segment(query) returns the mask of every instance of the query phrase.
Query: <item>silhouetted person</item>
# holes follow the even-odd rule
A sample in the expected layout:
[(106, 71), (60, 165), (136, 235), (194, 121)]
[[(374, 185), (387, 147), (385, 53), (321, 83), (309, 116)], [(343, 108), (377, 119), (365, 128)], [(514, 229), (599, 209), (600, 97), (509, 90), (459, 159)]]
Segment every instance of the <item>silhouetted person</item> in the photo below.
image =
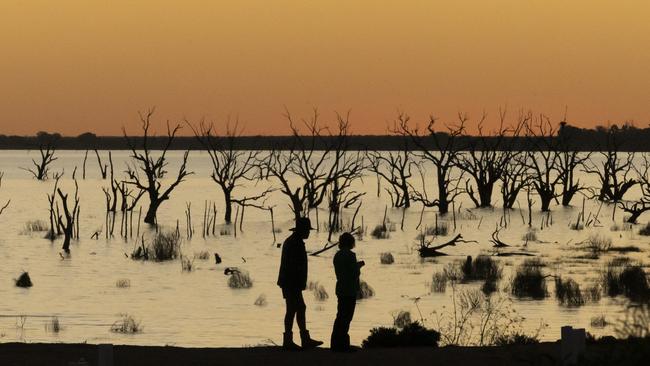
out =
[(359, 277), (360, 275), (360, 268), (365, 264), (363, 261), (357, 262), (356, 254), (352, 250), (355, 246), (355, 238), (349, 233), (343, 233), (339, 238), (339, 250), (335, 255), (333, 261), (337, 280), (336, 287), (336, 293), (338, 301), (337, 312), (331, 337), (331, 349), (334, 351), (341, 351), (345, 352), (354, 350), (350, 347), (350, 340), (348, 332), (354, 313), (356, 304), (357, 294), (360, 289)]
[(307, 218), (300, 218), (296, 220), (296, 224), (292, 234), (283, 243), (281, 261), (277, 284), (282, 288), (282, 293), (286, 303), (286, 311), (284, 322), (285, 330), (283, 340), (283, 348), (289, 350), (297, 350), (301, 348), (293, 342), (293, 335), (292, 331), (294, 316), (300, 330), (301, 343), (302, 348), (311, 348), (319, 346), (324, 342), (312, 340), (306, 327), (305, 313), (306, 308), (302, 293), (306, 288), (308, 268), (307, 257), (304, 240), (308, 238), (312, 229), (310, 220)]

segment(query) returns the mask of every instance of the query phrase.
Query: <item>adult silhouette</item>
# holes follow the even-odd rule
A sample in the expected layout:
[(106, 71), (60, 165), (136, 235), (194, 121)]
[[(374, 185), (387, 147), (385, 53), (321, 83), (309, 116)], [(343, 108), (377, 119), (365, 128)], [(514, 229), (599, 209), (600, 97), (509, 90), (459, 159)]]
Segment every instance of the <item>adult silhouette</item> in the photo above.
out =
[(304, 240), (308, 238), (312, 229), (309, 218), (297, 218), (292, 234), (283, 242), (281, 260), (277, 285), (282, 288), (282, 293), (286, 303), (286, 311), (284, 319), (284, 325), (285, 329), (283, 337), (283, 348), (287, 350), (297, 350), (301, 348), (293, 342), (293, 333), (292, 333), (294, 318), (295, 316), (300, 332), (301, 344), (302, 348), (311, 348), (319, 346), (324, 342), (312, 339), (306, 327), (306, 308), (302, 293), (306, 288), (308, 270), (307, 255)]

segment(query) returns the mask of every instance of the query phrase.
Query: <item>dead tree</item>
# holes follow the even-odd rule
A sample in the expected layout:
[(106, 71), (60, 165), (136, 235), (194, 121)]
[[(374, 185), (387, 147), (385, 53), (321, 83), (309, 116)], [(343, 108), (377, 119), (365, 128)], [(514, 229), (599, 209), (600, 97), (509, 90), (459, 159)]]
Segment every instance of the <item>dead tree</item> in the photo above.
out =
[(617, 202), (618, 206), (630, 215), (626, 220), (626, 222), (636, 224), (640, 215), (647, 211), (650, 211), (650, 178), (648, 174), (650, 173), (650, 159), (647, 153), (643, 153), (643, 165), (642, 169), (635, 167), (633, 168), (637, 174), (637, 180), (640, 186), (641, 192), (641, 196), (639, 199), (632, 201), (627, 201), (621, 200)]
[[(131, 157), (134, 161), (133, 167), (127, 165), (127, 171), (128, 179), (125, 183), (133, 185), (137, 188), (146, 192), (149, 198), (149, 206), (145, 217), (144, 222), (152, 225), (156, 224), (157, 210), (163, 202), (169, 199), (172, 192), (187, 176), (194, 173), (186, 170), (189, 150), (184, 153), (182, 161), (176, 177), (168, 187), (163, 189), (160, 179), (166, 172), (164, 168), (167, 164), (167, 160), (166, 155), (175, 137), (181, 126), (177, 124), (172, 130), (168, 122), (167, 125), (167, 138), (159, 157), (154, 157), (148, 142), (151, 117), (154, 113), (154, 109), (150, 109), (146, 114), (139, 113), (143, 132), (142, 143), (142, 150), (138, 151), (135, 141), (128, 136), (124, 127), (122, 132), (131, 151)], [(140, 171), (144, 174), (144, 178), (140, 178)]]
[(420, 202), (426, 207), (438, 207), (439, 212), (444, 215), (449, 212), (449, 206), (463, 191), (458, 187), (463, 175), (454, 178), (452, 172), (456, 165), (456, 156), (459, 147), (456, 139), (463, 134), (465, 120), (461, 118), (458, 125), (447, 125), (448, 132), (441, 132), (436, 130), (436, 118), (430, 115), (428, 126), (422, 134), (417, 127), (409, 127), (410, 116), (400, 112), (397, 119), (396, 131), (404, 136), (408, 136), (419, 151), (418, 155), (422, 160), (431, 162), (435, 168), (436, 176), (437, 198), (431, 200), (427, 195), (424, 175), (419, 168), (422, 181), (422, 192), (413, 189), (412, 197), (414, 201)]
[(561, 181), (561, 174), (558, 173), (558, 167), (560, 156), (558, 152), (558, 139), (556, 139), (556, 130), (546, 116), (541, 115), (535, 122), (529, 113), (528, 122), (525, 124), (527, 141), (532, 150), (527, 152), (528, 157), (526, 161), (528, 167), (530, 179), (530, 183), (537, 193), (539, 197), (541, 205), (541, 211), (546, 212), (550, 211), (550, 205), (553, 200), (557, 198), (556, 185)]
[(385, 152), (369, 151), (366, 153), (369, 163), (369, 169), (382, 178), (389, 184), (389, 188), (384, 189), (389, 195), (393, 207), (400, 208), (409, 208), (411, 203), (410, 187), (409, 180), (412, 176), (412, 168), (414, 164), (413, 157), (405, 142), (403, 148), (397, 152)]
[[(12, 200), (8, 200), (0, 209), (0, 215), (2, 215), (2, 214), (9, 205), (11, 201)], [(4, 176), (4, 172), (0, 172), (0, 190), (2, 187), (2, 183)]]
[(328, 128), (321, 125), (319, 121), (319, 113), (315, 108), (312, 115), (309, 119), (301, 119), (302, 124), (306, 129), (307, 133), (303, 134), (288, 110), (284, 114), (289, 123), (294, 139), (294, 147), (293, 152), (295, 156), (289, 170), (295, 175), (301, 178), (308, 210), (318, 208), (324, 201), (328, 188), (337, 175), (336, 169), (340, 167), (335, 161), (344, 152), (342, 146), (346, 143), (349, 130), (349, 115), (345, 116), (337, 114), (337, 130), (335, 134)]
[[(94, 151), (96, 155), (102, 179), (106, 179), (107, 178), (107, 174), (108, 164), (104, 164), (102, 161), (101, 157), (97, 149), (94, 150)], [(109, 160), (111, 159), (111, 155), (109, 150)], [(112, 166), (112, 161), (111, 164)]]
[[(364, 168), (364, 159), (360, 152), (346, 152), (342, 149), (336, 151), (334, 164), (335, 166), (334, 173), (329, 190), (328, 206), (329, 210), (328, 221), (329, 236), (328, 240), (330, 240), (333, 233), (342, 230), (341, 218), (342, 214), (342, 209), (351, 207), (357, 203), (365, 193), (356, 191), (351, 188), (354, 181), (361, 178)], [(351, 231), (355, 227), (350, 227)]]
[(41, 181), (49, 179), (49, 173), (50, 165), (59, 158), (54, 156), (56, 150), (52, 142), (46, 144), (42, 144), (39, 146), (40, 158), (38, 162), (34, 159), (31, 160), (35, 168), (20, 168), (31, 173), (35, 179)]
[(560, 129), (558, 135), (558, 158), (556, 167), (558, 171), (559, 179), (561, 186), (561, 204), (564, 206), (569, 206), (574, 196), (582, 190), (587, 188), (580, 183), (580, 179), (575, 177), (575, 171), (578, 166), (583, 166), (589, 160), (591, 153), (580, 153), (573, 145), (572, 141), (575, 137), (568, 134), (564, 128), (566, 122), (560, 122)]
[(424, 258), (431, 257), (445, 256), (448, 254), (438, 251), (441, 249), (450, 246), (455, 246), (459, 243), (478, 243), (475, 241), (470, 241), (464, 240), (461, 234), (457, 234), (454, 238), (447, 242), (436, 246), (431, 246), (431, 242), (427, 241), (422, 237), (420, 245), (418, 249), (419, 255)]
[(529, 185), (528, 167), (526, 163), (527, 155), (523, 154), (507, 163), (500, 178), (501, 182), (501, 192), (503, 203), (503, 207), (507, 209), (512, 209), (517, 201), (517, 198), (522, 189)]
[(305, 204), (307, 200), (307, 196), (302, 186), (295, 187), (290, 181), (290, 170), (296, 157), (293, 152), (293, 148), (291, 146), (289, 151), (283, 151), (279, 149), (274, 149), (269, 152), (267, 156), (262, 158), (258, 163), (260, 170), (260, 178), (267, 179), (274, 178), (280, 183), (280, 191), (290, 199), (290, 208), (293, 213), (296, 220), (301, 217), (304, 217), (307, 211)]
[(63, 233), (64, 237), (62, 248), (66, 253), (69, 253), (70, 243), (72, 239), (78, 238), (78, 228), (76, 224), (79, 214), (79, 207), (78, 184), (76, 180), (75, 181), (74, 205), (70, 206), (68, 202), (68, 194), (64, 194), (60, 188), (56, 189), (59, 198), (63, 208), (63, 216), (59, 212), (57, 218), (57, 223)]
[(620, 144), (617, 140), (616, 132), (613, 128), (608, 132), (605, 150), (600, 152), (605, 161), (599, 164), (595, 163), (591, 160), (587, 161), (583, 164), (585, 172), (597, 175), (600, 182), (599, 192), (594, 194), (599, 200), (603, 201), (618, 202), (623, 200), (625, 193), (631, 188), (638, 183), (635, 179), (628, 177), (634, 170), (633, 160), (635, 154), (631, 152), (626, 153), (624, 157), (619, 157), (620, 149)]
[(270, 191), (269, 188), (256, 197), (242, 197), (241, 199), (233, 197), (233, 192), (239, 185), (241, 181), (251, 182), (256, 179), (255, 172), (257, 171), (260, 152), (256, 151), (247, 152), (236, 149), (235, 143), (237, 138), (242, 133), (237, 120), (232, 127), (229, 120), (226, 126), (225, 136), (221, 137), (217, 136), (212, 125), (201, 121), (197, 127), (186, 121), (192, 130), (196, 138), (210, 157), (213, 170), (211, 176), (212, 180), (219, 186), (223, 194), (225, 207), (224, 216), (224, 221), (229, 224), (232, 220), (232, 210), (233, 204), (252, 205), (258, 200), (264, 198)]
[[(492, 195), (495, 184), (499, 180), (510, 161), (520, 153), (507, 146), (508, 137), (515, 137), (519, 135), (523, 122), (520, 118), (518, 125), (511, 127), (505, 127), (506, 110), (499, 110), (500, 122), (499, 128), (491, 135), (485, 135), (483, 128), (483, 124), (487, 116), (485, 112), (478, 123), (478, 136), (470, 142), (466, 152), (458, 155), (458, 167), (471, 177), (465, 183), (467, 193), (476, 207), (492, 207)], [(467, 116), (461, 115), (461, 120), (467, 120)]]

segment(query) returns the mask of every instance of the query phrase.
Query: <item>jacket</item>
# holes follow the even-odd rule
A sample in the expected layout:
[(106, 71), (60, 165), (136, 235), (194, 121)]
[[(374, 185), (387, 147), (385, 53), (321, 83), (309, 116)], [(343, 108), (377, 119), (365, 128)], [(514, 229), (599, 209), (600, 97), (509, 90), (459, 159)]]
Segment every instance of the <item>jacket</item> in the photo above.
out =
[(281, 260), (277, 284), (283, 289), (296, 290), (306, 290), (308, 266), (307, 261), (307, 255), (304, 242), (295, 232), (285, 240), (282, 247), (282, 251)]
[(348, 249), (340, 249), (335, 255), (333, 261), (337, 279), (336, 288), (336, 295), (340, 297), (356, 297), (360, 287), (359, 279), (360, 275), (360, 270), (355, 253)]

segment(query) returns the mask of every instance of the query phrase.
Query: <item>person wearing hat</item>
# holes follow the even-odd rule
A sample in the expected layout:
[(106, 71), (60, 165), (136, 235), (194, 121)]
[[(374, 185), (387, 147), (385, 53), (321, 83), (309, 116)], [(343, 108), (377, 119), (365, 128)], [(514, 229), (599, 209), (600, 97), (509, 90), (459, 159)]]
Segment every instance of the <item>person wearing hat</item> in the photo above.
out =
[(297, 218), (292, 234), (283, 242), (280, 267), (277, 284), (282, 289), (282, 293), (286, 303), (286, 313), (284, 319), (285, 332), (283, 338), (283, 348), (287, 350), (297, 350), (301, 348), (293, 342), (293, 322), (295, 316), (300, 332), (301, 344), (302, 348), (312, 348), (320, 346), (323, 342), (312, 339), (306, 327), (306, 320), (305, 318), (306, 308), (302, 293), (306, 289), (308, 268), (307, 257), (304, 240), (308, 238), (312, 229), (309, 218), (301, 218)]
[(357, 294), (360, 288), (360, 268), (365, 265), (365, 261), (357, 261), (356, 255), (352, 250), (355, 246), (355, 239), (352, 234), (345, 232), (339, 236), (339, 251), (334, 255), (333, 262), (337, 280), (336, 285), (336, 293), (338, 301), (337, 312), (331, 336), (331, 351), (347, 352), (354, 351), (350, 344), (349, 330), (356, 306)]

